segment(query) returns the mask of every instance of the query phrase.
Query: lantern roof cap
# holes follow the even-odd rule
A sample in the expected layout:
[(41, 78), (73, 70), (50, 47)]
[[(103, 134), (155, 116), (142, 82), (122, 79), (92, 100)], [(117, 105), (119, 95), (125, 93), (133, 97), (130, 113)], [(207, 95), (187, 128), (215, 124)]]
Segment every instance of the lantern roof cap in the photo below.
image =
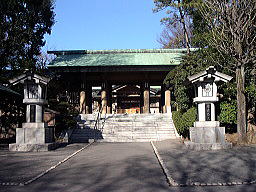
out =
[(50, 78), (45, 77), (34, 73), (34, 72), (31, 71), (26, 69), (23, 74), (20, 75), (8, 81), (13, 85), (15, 85), (19, 83), (24, 83), (24, 81), (30, 81), (34, 80), (37, 83), (47, 84), (50, 80)]
[(205, 80), (206, 79), (214, 78), (214, 81), (221, 81), (226, 82), (230, 81), (233, 77), (230, 76), (220, 72), (218, 72), (214, 66), (211, 66), (209, 67), (204, 71), (198, 73), (189, 77), (188, 76), (189, 81), (193, 82), (191, 83), (201, 82)]

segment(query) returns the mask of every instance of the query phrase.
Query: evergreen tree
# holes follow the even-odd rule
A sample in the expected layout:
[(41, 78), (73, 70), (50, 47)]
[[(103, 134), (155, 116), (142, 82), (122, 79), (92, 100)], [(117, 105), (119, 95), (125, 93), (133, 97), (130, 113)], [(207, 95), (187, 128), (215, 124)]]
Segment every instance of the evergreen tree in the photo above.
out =
[(0, 81), (5, 81), (3, 75), (7, 71), (12, 71), (13, 75), (17, 75), (17, 73), (21, 72), (25, 69), (35, 69), (38, 56), (40, 55), (40, 51), (41, 47), (45, 45), (44, 36), (46, 33), (51, 34), (51, 28), (54, 23), (54, 11), (53, 13), (54, 4), (53, 0), (1, 0), (0, 7), (0, 75)]

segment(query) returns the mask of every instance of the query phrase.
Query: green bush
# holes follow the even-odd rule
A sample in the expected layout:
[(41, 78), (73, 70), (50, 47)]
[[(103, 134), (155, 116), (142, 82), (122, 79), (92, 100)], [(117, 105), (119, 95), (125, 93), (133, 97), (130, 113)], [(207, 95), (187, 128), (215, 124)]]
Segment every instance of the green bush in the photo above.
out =
[(179, 111), (173, 111), (172, 114), (172, 118), (176, 129), (179, 135), (182, 135), (183, 129), (182, 122), (181, 117), (182, 119), (182, 113)]
[(219, 120), (226, 128), (226, 132), (231, 133), (232, 133), (236, 132), (237, 114), (237, 104), (235, 100), (230, 100), (232, 101), (224, 101), (220, 103), (220, 111)]
[(75, 118), (79, 113), (73, 106), (66, 102), (60, 102), (54, 106), (54, 109), (59, 112), (60, 112), (60, 114), (56, 120), (56, 124), (55, 133), (57, 137), (63, 130), (65, 130), (75, 127), (77, 123), (75, 119)]
[(193, 107), (189, 109), (184, 113), (183, 114), (179, 111), (175, 111), (171, 114), (173, 114), (173, 118), (174, 124), (176, 128), (178, 133), (183, 136), (183, 137), (188, 138), (189, 134), (189, 127), (192, 127), (194, 122), (196, 121), (197, 113), (197, 112), (196, 108)]
[(247, 106), (250, 113), (254, 113), (256, 118), (256, 83), (252, 84), (254, 83), (252, 83), (247, 86), (245, 92), (246, 90), (247, 100)]

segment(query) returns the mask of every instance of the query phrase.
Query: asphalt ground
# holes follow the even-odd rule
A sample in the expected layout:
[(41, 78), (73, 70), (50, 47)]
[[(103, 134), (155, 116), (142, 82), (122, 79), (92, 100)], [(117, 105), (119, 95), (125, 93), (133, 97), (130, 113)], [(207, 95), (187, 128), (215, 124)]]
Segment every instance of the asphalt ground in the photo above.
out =
[(86, 144), (74, 144), (59, 148), (54, 151), (42, 152), (18, 152), (0, 151), (0, 183), (13, 182), (17, 183), (21, 183), (25, 182), (38, 175), (49, 168), (73, 153), (84, 146)]
[[(79, 191), (99, 192), (104, 191), (139, 191), (174, 191), (181, 192), (191, 191), (199, 192), (203, 191), (212, 192), (216, 191), (233, 192), (239, 191), (256, 192), (256, 185), (223, 186), (189, 187), (170, 187), (154, 153), (150, 143), (94, 143), (46, 174), (29, 184), (24, 186), (0, 186), (0, 191), (13, 191), (17, 192), (34, 191), (70, 191), (74, 192)], [(256, 179), (255, 159), (256, 146), (241, 148), (234, 148), (230, 150), (210, 151), (199, 152), (186, 150), (183, 145), (176, 141), (168, 141), (154, 142), (157, 149), (173, 178), (178, 182), (183, 183), (188, 181), (209, 182), (219, 182), (230, 181), (234, 179), (249, 180)], [(22, 182), (32, 178), (65, 158), (78, 149), (82, 148), (86, 144), (73, 144), (51, 152), (26, 153), (0, 152), (0, 183), (7, 182)]]

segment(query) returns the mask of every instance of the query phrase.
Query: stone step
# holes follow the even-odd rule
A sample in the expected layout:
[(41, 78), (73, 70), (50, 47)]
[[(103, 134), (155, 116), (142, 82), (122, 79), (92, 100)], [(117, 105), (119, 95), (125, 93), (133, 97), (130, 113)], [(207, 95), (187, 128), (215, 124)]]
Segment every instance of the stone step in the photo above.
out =
[(140, 133), (142, 134), (137, 133), (133, 134), (135, 133), (132, 134), (128, 133), (103, 133), (100, 135), (104, 135), (107, 136), (105, 135), (111, 136), (109, 135), (116, 136), (121, 136), (136, 137), (155, 137), (159, 136), (163, 137), (161, 136), (166, 136), (175, 135), (175, 133), (162, 134), (154, 133), (150, 133), (146, 134)]
[[(129, 121), (139, 122), (143, 121), (147, 122), (154, 121), (158, 122), (163, 121), (169, 121), (172, 119), (170, 118), (141, 118), (143, 117), (137, 118), (132, 118), (128, 117), (130, 118), (106, 118), (107, 122), (108, 121), (124, 121), (131, 122)], [(82, 120), (77, 122), (94, 122), (97, 120), (95, 119), (86, 119)], [(105, 118), (101, 118), (100, 120), (104, 120)]]
[(89, 115), (80, 115), (80, 120), (78, 120), (78, 127), (73, 132), (72, 136), (74, 141), (84, 141), (96, 136), (104, 141), (117, 142), (135, 142), (155, 140), (162, 140), (170, 138), (175, 138), (175, 130), (172, 119), (170, 114), (119, 114), (101, 115), (101, 118), (97, 127), (100, 130), (94, 130), (96, 121), (95, 120), (97, 114)]
[(97, 141), (99, 142), (144, 142), (155, 141), (159, 141), (169, 139), (177, 139), (174, 137), (170, 137), (166, 138), (133, 138), (135, 139), (131, 138), (107, 138), (100, 140)]
[[(135, 127), (131, 126), (104, 126), (102, 130), (104, 131), (107, 130), (124, 131), (143, 131), (141, 132), (154, 131), (163, 132), (174, 131), (174, 127), (163, 127), (153, 126), (155, 127), (151, 126), (133, 126)], [(75, 129), (75, 132), (79, 132), (79, 130), (83, 131), (84, 130), (94, 130), (93, 128), (87, 127), (81, 127), (83, 128)], [(99, 129), (94, 129), (97, 130)]]
[[(104, 133), (100, 135), (96, 135), (98, 136), (102, 136), (103, 138), (110, 137), (133, 137), (139, 138), (148, 137), (146, 138), (151, 137), (171, 137), (176, 135), (174, 134), (132, 134), (134, 135), (128, 134), (122, 134), (108, 133)], [(79, 138), (82, 136), (78, 136)], [(91, 136), (93, 136), (92, 134)]]
[(107, 129), (113, 130), (111, 129), (123, 131), (128, 130), (132, 131), (143, 130), (147, 131), (148, 130), (163, 130), (163, 131), (175, 129), (172, 127), (168, 127), (164, 128), (158, 127), (140, 126), (134, 126), (136, 127), (130, 126), (118, 126), (120, 127), (116, 126), (105, 126), (107, 127), (103, 127), (102, 130), (109, 130)]

